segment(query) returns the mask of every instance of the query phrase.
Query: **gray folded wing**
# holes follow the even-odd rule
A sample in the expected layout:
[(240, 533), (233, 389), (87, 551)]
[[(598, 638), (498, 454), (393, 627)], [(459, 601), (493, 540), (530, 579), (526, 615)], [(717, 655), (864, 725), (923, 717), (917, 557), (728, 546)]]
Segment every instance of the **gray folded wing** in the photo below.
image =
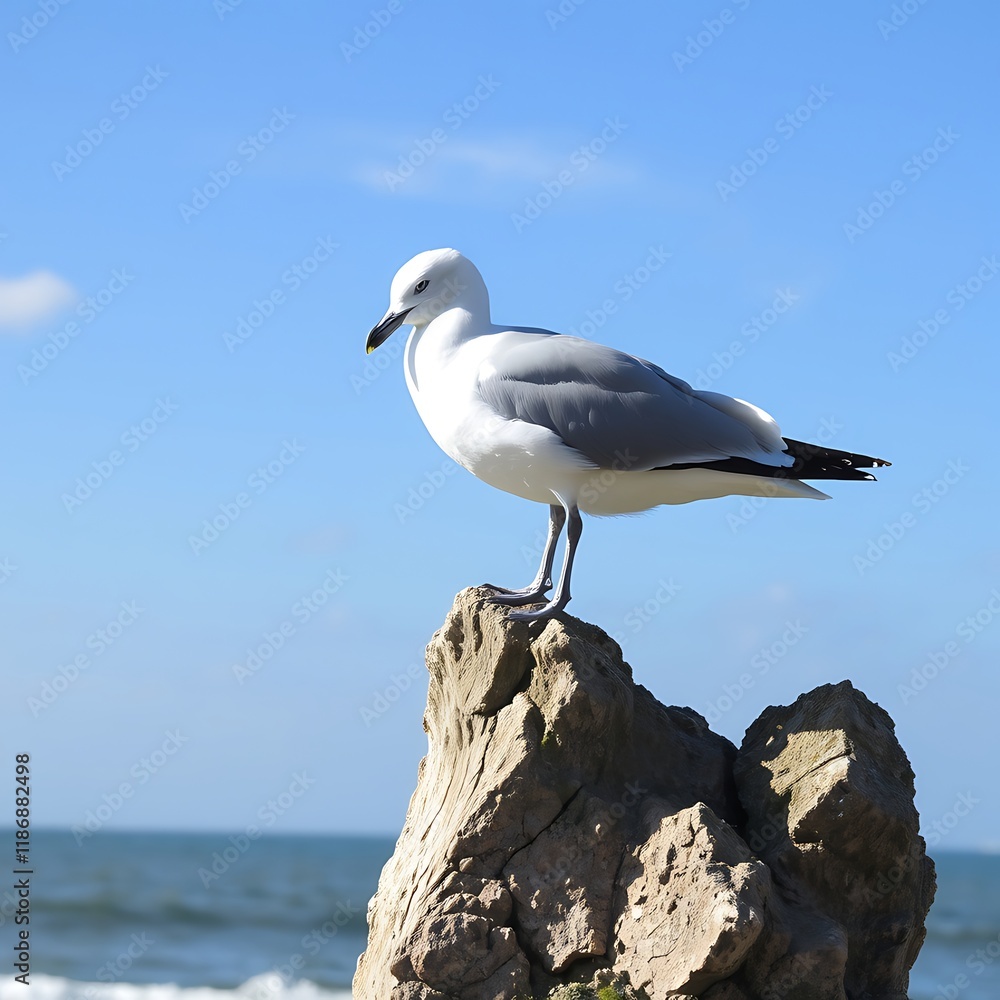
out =
[(493, 353), (478, 386), (482, 397), (499, 415), (546, 427), (599, 468), (637, 471), (740, 457), (773, 466), (791, 465), (778, 429), (768, 416), (751, 405), (717, 393), (701, 392), (652, 364), (600, 344), (558, 334), (525, 330), (520, 338)]

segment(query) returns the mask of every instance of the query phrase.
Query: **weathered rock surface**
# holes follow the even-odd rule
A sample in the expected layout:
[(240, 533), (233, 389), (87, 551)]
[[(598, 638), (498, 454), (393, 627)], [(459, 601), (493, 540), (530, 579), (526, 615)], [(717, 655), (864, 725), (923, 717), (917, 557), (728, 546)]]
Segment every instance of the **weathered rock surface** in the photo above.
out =
[(424, 722), (429, 744), (401, 836), (369, 906), (369, 940), (353, 981), (355, 1000), (507, 1000), (544, 996), (560, 984), (591, 983), (566, 993), (730, 1000), (905, 1000), (908, 974), (923, 939), (923, 921), (934, 892), (934, 869), (919, 835), (911, 770), (886, 713), (846, 682), (819, 688), (786, 707), (768, 708), (749, 729), (740, 752), (692, 710), (663, 706), (633, 679), (616, 643), (598, 629), (568, 616), (535, 625), (511, 623), (482, 589), (463, 592), (427, 650), (430, 684)]

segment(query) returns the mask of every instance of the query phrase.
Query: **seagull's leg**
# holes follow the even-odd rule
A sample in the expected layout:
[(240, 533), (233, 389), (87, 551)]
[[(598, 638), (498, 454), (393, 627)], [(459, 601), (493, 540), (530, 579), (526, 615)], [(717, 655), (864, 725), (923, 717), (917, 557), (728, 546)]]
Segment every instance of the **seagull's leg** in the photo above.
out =
[(571, 599), (570, 580), (575, 553), (582, 533), (582, 517), (576, 505), (567, 507), (568, 518), (566, 554), (558, 585), (553, 599), (541, 609), (534, 611), (514, 611), (507, 616), (510, 621), (533, 621), (548, 618), (562, 610)]
[(503, 589), (503, 593), (491, 598), (492, 602), (513, 606), (518, 606), (535, 603), (544, 600), (545, 593), (552, 588), (551, 574), (556, 546), (566, 520), (566, 511), (562, 506), (553, 504), (550, 508), (550, 514), (548, 534), (540, 566), (535, 578), (528, 587), (518, 590), (507, 590)]

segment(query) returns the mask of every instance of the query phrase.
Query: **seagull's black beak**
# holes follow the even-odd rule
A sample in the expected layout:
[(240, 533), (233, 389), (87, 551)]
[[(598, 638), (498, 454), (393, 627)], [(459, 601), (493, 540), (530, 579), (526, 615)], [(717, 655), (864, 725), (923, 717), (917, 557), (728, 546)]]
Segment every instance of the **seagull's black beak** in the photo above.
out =
[(389, 311), (375, 327), (369, 332), (366, 344), (366, 354), (370, 354), (384, 342), (405, 320), (409, 309), (397, 313)]

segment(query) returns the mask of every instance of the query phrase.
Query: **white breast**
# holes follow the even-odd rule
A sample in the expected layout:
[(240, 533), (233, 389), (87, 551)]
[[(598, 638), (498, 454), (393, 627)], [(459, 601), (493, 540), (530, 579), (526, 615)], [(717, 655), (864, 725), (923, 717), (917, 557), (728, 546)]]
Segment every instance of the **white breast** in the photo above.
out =
[(582, 458), (549, 429), (502, 417), (483, 401), (478, 390), (479, 380), (492, 372), (488, 354), (494, 346), (489, 336), (474, 337), (445, 347), (428, 331), (413, 331), (407, 343), (405, 362), (406, 381), (418, 413), (437, 444), (451, 458), (491, 486), (545, 504), (555, 502), (553, 491), (572, 492), (579, 477)]

